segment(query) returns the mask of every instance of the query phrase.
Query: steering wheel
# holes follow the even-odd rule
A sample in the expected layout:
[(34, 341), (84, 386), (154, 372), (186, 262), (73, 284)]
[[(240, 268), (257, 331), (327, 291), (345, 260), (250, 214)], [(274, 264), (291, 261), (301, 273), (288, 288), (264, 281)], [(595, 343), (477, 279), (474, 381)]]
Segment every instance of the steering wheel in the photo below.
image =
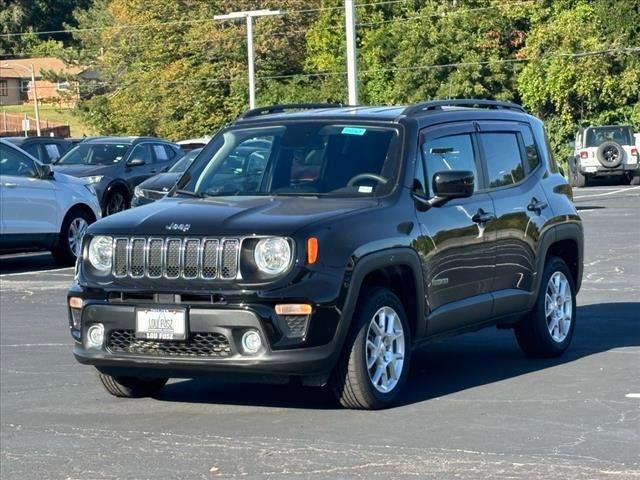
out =
[(350, 179), (347, 183), (348, 187), (354, 186), (358, 181), (365, 179), (370, 179), (374, 180), (379, 183), (384, 184), (388, 183), (388, 179), (380, 175), (372, 173), (363, 173), (356, 175)]

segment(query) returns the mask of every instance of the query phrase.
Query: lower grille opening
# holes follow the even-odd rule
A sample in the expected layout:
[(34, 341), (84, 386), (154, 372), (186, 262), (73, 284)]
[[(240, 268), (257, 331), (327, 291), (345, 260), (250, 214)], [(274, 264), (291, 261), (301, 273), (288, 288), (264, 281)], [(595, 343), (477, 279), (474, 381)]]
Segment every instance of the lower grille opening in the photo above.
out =
[(107, 349), (113, 353), (121, 353), (137, 355), (180, 357), (227, 357), (231, 355), (231, 350), (229, 340), (225, 335), (215, 332), (192, 332), (185, 341), (158, 341), (135, 338), (135, 330), (112, 330), (108, 336)]

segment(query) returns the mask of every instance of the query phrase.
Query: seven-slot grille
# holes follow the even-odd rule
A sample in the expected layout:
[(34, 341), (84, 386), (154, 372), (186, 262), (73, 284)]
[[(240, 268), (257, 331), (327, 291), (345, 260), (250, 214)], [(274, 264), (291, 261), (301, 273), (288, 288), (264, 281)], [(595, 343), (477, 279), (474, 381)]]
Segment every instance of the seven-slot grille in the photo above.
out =
[(178, 238), (174, 237), (164, 238), (123, 238), (119, 237), (114, 239), (114, 247), (112, 257), (112, 272), (115, 277), (180, 279), (213, 279), (232, 280), (237, 278), (239, 269), (239, 260), (240, 240), (236, 238)]

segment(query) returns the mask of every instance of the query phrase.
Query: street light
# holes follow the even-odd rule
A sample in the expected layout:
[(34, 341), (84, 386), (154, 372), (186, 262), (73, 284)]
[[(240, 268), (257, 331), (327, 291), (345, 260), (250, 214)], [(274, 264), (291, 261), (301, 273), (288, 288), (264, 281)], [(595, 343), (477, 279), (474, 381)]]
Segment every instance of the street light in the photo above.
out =
[(30, 72), (31, 78), (31, 83), (33, 84), (34, 100), (34, 108), (36, 120), (36, 127), (37, 135), (41, 137), (40, 121), (38, 101), (37, 92), (37, 88), (35, 78), (34, 64), (30, 64), (30, 68), (20, 64), (8, 65), (10, 64), (4, 64), (3, 67), (8, 68), (18, 67), (22, 68), (28, 72)]
[(214, 16), (214, 20), (222, 20), (244, 18), (246, 19), (247, 39), (248, 68), (249, 82), (249, 105), (251, 109), (255, 108), (255, 91), (254, 68), (253, 32), (253, 17), (278, 15), (282, 12), (279, 10), (273, 10), (263, 9), (261, 10), (244, 11), (232, 12), (228, 14)]

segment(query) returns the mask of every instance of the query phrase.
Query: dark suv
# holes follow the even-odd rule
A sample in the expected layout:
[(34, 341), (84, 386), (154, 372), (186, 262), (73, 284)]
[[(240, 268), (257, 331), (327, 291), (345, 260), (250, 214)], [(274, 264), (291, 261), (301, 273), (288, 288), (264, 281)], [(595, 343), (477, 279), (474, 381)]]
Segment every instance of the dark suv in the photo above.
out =
[(54, 163), (54, 170), (70, 175), (83, 178), (94, 186), (104, 215), (105, 216), (130, 208), (135, 186), (147, 179), (169, 168), (183, 153), (179, 146), (164, 140), (152, 137), (97, 137), (82, 141)]
[[(484, 327), (512, 328), (526, 355), (548, 357), (562, 354), (571, 343), (576, 321), (576, 296), (582, 277), (583, 229), (571, 199), (571, 190), (550, 155), (542, 123), (514, 104), (484, 100), (446, 100), (401, 107), (278, 106), (251, 110), (213, 138), (166, 198), (152, 204), (117, 214), (89, 227), (75, 281), (68, 294), (70, 329), (75, 342), (74, 353), (79, 362), (96, 366), (103, 384), (112, 395), (130, 397), (155, 394), (169, 378), (225, 373), (295, 378), (308, 385), (330, 384), (342, 405), (353, 408), (380, 408), (392, 403), (406, 381), (412, 350), (427, 341)], [(233, 153), (245, 145), (255, 145), (255, 162), (238, 163)]]

